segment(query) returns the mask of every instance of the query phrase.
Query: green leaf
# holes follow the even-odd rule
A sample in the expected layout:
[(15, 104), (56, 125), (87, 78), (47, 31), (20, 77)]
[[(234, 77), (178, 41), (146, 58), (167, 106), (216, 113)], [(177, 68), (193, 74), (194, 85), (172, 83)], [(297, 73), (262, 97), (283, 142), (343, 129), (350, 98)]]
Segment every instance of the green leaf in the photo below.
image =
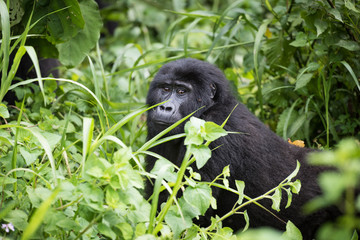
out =
[(357, 232), (355, 229), (353, 235), (351, 238), (351, 240), (358, 240), (359, 239), (358, 236)]
[(177, 174), (174, 171), (174, 164), (169, 161), (170, 160), (164, 159), (157, 159), (155, 163), (153, 168), (151, 171), (152, 174), (156, 174), (154, 175), (160, 176), (160, 175), (169, 182), (173, 182), (175, 183), (177, 178)]
[(227, 134), (226, 130), (225, 130), (220, 126), (213, 122), (205, 122), (204, 126), (205, 130), (205, 140), (209, 141), (213, 141), (223, 136), (226, 136)]
[(4, 119), (9, 118), (10, 114), (9, 116), (9, 112), (5, 104), (0, 104), (0, 117), (4, 118), (6, 118)]
[(74, 0), (60, 0), (56, 1), (50, 1), (48, 7), (47, 11), (50, 12), (58, 11), (49, 15), (46, 20), (47, 24), (46, 29), (49, 35), (47, 37), (48, 41), (54, 43), (64, 42), (69, 40), (77, 34), (80, 30), (84, 28), (85, 23), (82, 15), (78, 1)]
[(206, 184), (199, 184), (195, 187), (187, 187), (184, 193), (184, 198), (186, 202), (198, 209), (202, 216), (206, 212), (210, 205), (211, 197), (211, 188)]
[(299, 161), (297, 161), (297, 163), (296, 167), (292, 173), (286, 178), (286, 181), (289, 182), (297, 175), (300, 169), (300, 165), (301, 166)]
[(301, 182), (298, 178), (296, 181), (290, 184), (290, 186), (292, 193), (298, 194), (300, 192), (301, 188)]
[(344, 48), (350, 51), (358, 51), (360, 50), (360, 46), (357, 42), (349, 40), (340, 40), (339, 42), (334, 45), (336, 45), (340, 47)]
[(289, 207), (290, 207), (290, 206), (292, 202), (292, 194), (290, 189), (285, 189), (285, 190), (287, 193), (287, 205), (286, 203), (285, 209)]
[(185, 128), (186, 137), (184, 143), (186, 145), (194, 144), (197, 145), (201, 145), (204, 141), (202, 134), (202, 129), (204, 128), (205, 122), (204, 120), (198, 118), (192, 117), (191, 117), (189, 121), (185, 124)]
[(358, 88), (359, 92), (360, 90), (360, 86), (359, 81), (356, 76), (353, 70), (349, 64), (345, 61), (341, 61), (342, 64), (344, 65), (351, 75), (355, 83)]
[(120, 164), (127, 164), (132, 157), (132, 151), (130, 147), (125, 147), (127, 148), (122, 148), (115, 152), (113, 156), (113, 159), (115, 163)]
[(302, 240), (303, 238), (301, 233), (299, 229), (290, 221), (288, 221), (286, 226), (286, 230), (282, 236), (282, 239), (285, 240)]
[(345, 7), (352, 11), (356, 13), (360, 13), (360, 12), (352, 2), (352, 1), (349, 0), (345, 0)]
[(15, 229), (23, 231), (23, 230), (27, 228), (28, 224), (27, 220), (28, 218), (28, 216), (24, 211), (16, 209), (9, 212), (4, 219), (5, 221), (10, 222), (14, 225)]
[(321, 20), (321, 18), (316, 18), (314, 24), (316, 28), (317, 32), (317, 37), (323, 33), (328, 27), (328, 23), (325, 21)]
[(238, 199), (237, 203), (240, 204), (243, 202), (244, 194), (245, 182), (238, 180), (235, 181), (235, 182), (237, 190), (239, 195), (239, 199)]
[(250, 225), (250, 220), (246, 209), (243, 213), (245, 222), (246, 224), (243, 230), (244, 233), (249, 227)]
[(40, 225), (44, 218), (47, 212), (55, 198), (60, 191), (61, 190), (58, 186), (52, 193), (49, 198), (46, 199), (34, 213), (32, 216), (28, 225), (24, 231), (21, 240), (25, 240), (30, 238), (35, 232)]
[(25, 161), (28, 166), (35, 162), (39, 156), (44, 152), (40, 150), (34, 150), (30, 152), (25, 149), (24, 147), (20, 147), (20, 152), (23, 157)]
[(174, 206), (172, 206), (168, 212), (165, 217), (165, 222), (169, 225), (172, 230), (174, 235), (174, 239), (178, 239), (180, 234), (186, 229), (191, 227), (192, 225), (192, 221), (191, 217), (187, 216), (184, 216), (184, 217), (179, 213), (177, 208)]
[(277, 188), (274, 193), (271, 197), (272, 201), (273, 201), (272, 208), (277, 211), (280, 211), (280, 204), (282, 195), (281, 193), (281, 189)]
[(211, 155), (211, 151), (208, 146), (203, 145), (195, 146), (197, 145), (192, 145), (191, 148), (191, 152), (194, 156), (196, 160), (196, 165), (198, 169), (201, 169), (207, 162), (210, 159)]
[(296, 39), (292, 42), (290, 44), (291, 46), (298, 47), (302, 47), (306, 46), (307, 42), (307, 36), (304, 32), (300, 32), (296, 35)]
[(92, 0), (85, 1), (80, 1), (80, 9), (85, 21), (85, 27), (80, 31), (72, 38), (68, 41), (57, 45), (59, 52), (59, 59), (62, 64), (69, 66), (75, 66), (81, 63), (85, 57), (88, 52), (95, 46), (100, 36), (100, 32), (102, 25), (102, 21), (98, 9), (97, 4)]
[(313, 75), (312, 73), (307, 73), (299, 75), (296, 81), (296, 83), (295, 90), (299, 90), (298, 89), (306, 86), (310, 81)]
[(97, 226), (97, 228), (101, 234), (102, 234), (110, 238), (111, 239), (116, 239), (116, 235), (115, 232), (113, 232), (111, 228), (105, 224), (101, 223), (100, 222)]
[(336, 19), (340, 21), (341, 22), (343, 22), (341, 15), (341, 14), (338, 9), (334, 8), (333, 8), (329, 10), (329, 13), (333, 15), (335, 18)]
[(116, 227), (121, 231), (122, 235), (123, 236), (119, 237), (120, 239), (129, 240), (133, 239), (133, 236), (134, 232), (132, 227), (129, 223), (125, 222), (123, 222), (116, 225)]

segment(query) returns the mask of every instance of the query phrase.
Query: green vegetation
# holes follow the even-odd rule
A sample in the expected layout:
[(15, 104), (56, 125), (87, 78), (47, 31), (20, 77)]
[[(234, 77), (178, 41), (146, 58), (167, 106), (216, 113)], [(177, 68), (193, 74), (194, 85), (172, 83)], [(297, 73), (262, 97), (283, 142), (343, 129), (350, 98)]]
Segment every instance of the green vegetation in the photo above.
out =
[[(187, 123), (186, 133), (166, 138), (160, 138), (177, 125), (169, 127), (153, 139), (146, 140), (145, 99), (149, 83), (159, 67), (165, 62), (184, 57), (193, 57), (214, 63), (223, 70), (244, 104), (284, 139), (303, 139), (308, 147), (327, 149), (313, 156), (312, 163), (336, 167), (340, 174), (324, 173), (318, 180), (325, 194), (307, 204), (305, 210), (311, 212), (330, 204), (339, 205), (344, 214), (335, 223), (322, 225), (317, 239), (359, 239), (356, 230), (360, 231), (360, 196), (354, 192), (360, 181), (360, 27), (360, 3), (352, 0), (311, 1), (307, 0), (220, 1), (190, 0), (156, 1), (138, 0), (104, 1), (110, 4), (99, 11), (94, 0), (22, 0), (0, 0), (0, 23), (1, 37), (0, 60), (1, 76), (0, 99), (0, 211), (0, 236), (4, 239), (194, 239), (302, 239), (301, 234), (290, 221), (285, 233), (266, 228), (253, 230), (245, 227), (243, 233), (236, 233), (220, 224), (227, 215), (214, 218), (210, 226), (202, 228), (193, 223), (192, 219), (204, 214), (209, 207), (216, 207), (216, 201), (211, 195), (211, 186), (227, 189), (239, 195), (239, 200), (229, 214), (242, 214), (247, 222), (251, 224), (244, 207), (263, 198), (272, 199), (274, 210), (279, 210), (281, 194), (293, 195), (299, 192), (301, 183), (296, 180), (297, 169), (275, 188), (252, 200), (242, 192), (247, 184), (239, 180), (236, 184), (237, 189), (230, 189), (227, 181), (228, 167), (211, 183), (201, 181), (199, 174), (190, 170), (186, 176), (184, 171), (194, 162), (200, 168), (210, 158), (209, 142), (227, 133), (218, 125), (193, 118)], [(186, 136), (187, 153), (180, 168), (161, 158), (151, 173), (144, 171), (144, 159), (153, 145)], [(61, 63), (61, 78), (41, 78), (38, 58), (56, 57)], [(37, 79), (18, 79), (19, 64), (25, 54), (29, 55), (37, 74)], [(171, 190), (174, 197), (178, 191), (184, 191), (181, 198), (170, 197), (161, 212), (156, 211), (158, 194), (165, 189)], [(142, 197), (145, 178), (152, 179), (155, 185), (153, 197), (149, 200)], [(6, 93), (13, 91), (19, 99), (14, 106), (6, 103)], [(117, 22), (117, 27), (113, 33), (101, 25), (101, 18), (106, 23)]]

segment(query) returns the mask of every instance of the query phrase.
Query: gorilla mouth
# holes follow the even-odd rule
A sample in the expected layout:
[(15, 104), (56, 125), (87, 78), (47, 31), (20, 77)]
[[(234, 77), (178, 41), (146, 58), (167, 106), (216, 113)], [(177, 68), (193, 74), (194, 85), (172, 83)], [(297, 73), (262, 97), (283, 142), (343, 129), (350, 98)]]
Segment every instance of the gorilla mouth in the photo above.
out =
[(167, 127), (173, 124), (173, 122), (164, 121), (158, 120), (153, 122), (156, 124), (162, 126), (166, 126)]

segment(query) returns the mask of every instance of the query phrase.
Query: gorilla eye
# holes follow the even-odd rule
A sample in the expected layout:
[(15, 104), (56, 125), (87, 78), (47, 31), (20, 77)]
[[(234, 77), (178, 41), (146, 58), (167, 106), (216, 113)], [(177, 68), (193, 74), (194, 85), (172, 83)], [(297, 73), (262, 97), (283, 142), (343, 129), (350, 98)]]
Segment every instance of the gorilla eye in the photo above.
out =
[(163, 87), (162, 89), (164, 90), (162, 91), (169, 92), (171, 91), (170, 87)]
[(177, 89), (177, 93), (181, 95), (185, 93), (186, 91), (183, 89)]

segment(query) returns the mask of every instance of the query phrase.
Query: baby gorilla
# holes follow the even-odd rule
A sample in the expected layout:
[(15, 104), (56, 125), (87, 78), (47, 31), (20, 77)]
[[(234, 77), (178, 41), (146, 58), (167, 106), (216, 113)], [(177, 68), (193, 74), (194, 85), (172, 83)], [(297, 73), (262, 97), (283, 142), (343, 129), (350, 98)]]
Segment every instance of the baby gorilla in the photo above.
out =
[[(228, 131), (246, 133), (244, 134), (230, 134), (211, 143), (210, 148), (214, 150), (211, 158), (201, 170), (193, 166), (201, 175), (203, 181), (211, 182), (216, 176), (220, 174), (225, 166), (229, 165), (231, 175), (229, 179), (230, 187), (235, 188), (235, 180), (241, 180), (245, 182), (245, 194), (253, 198), (261, 195), (275, 187), (289, 175), (296, 167), (297, 159), (302, 165), (296, 178), (301, 180), (302, 188), (299, 195), (294, 195), (291, 206), (285, 209), (286, 199), (282, 199), (281, 212), (274, 212), (283, 222), (253, 203), (247, 207), (251, 227), (269, 226), (284, 230), (286, 221), (291, 220), (302, 232), (304, 239), (312, 239), (319, 225), (330, 219), (335, 218), (338, 214), (337, 209), (329, 208), (308, 216), (302, 214), (302, 206), (308, 201), (321, 193), (317, 181), (317, 175), (325, 169), (308, 165), (305, 159), (307, 154), (313, 150), (292, 145), (288, 143), (274, 133), (260, 121), (242, 104), (237, 101), (231, 92), (228, 81), (220, 70), (211, 64), (194, 59), (187, 58), (171, 62), (163, 66), (156, 75), (150, 86), (147, 98), (147, 104), (151, 106), (167, 100), (167, 102), (154, 108), (148, 112), (148, 140), (180, 119), (197, 110), (194, 116), (221, 125), (229, 115), (236, 105), (238, 105), (231, 115), (224, 128)], [(151, 151), (159, 154), (180, 167), (186, 149), (182, 140), (171, 141), (152, 148)], [(213, 187), (213, 195), (217, 200), (217, 210), (208, 210), (205, 217), (208, 221), (212, 215), (222, 216), (231, 210), (237, 200), (238, 196), (228, 191)], [(235, 230), (242, 228), (245, 222), (242, 215), (236, 214), (226, 219), (223, 224)], [(150, 171), (153, 167), (156, 159), (149, 156), (147, 160), (147, 170)], [(259, 202), (268, 209), (271, 209), (272, 201), (267, 199)], [(183, 132), (183, 124), (171, 131), (171, 134)], [(147, 194), (151, 196), (152, 186), (148, 183)], [(165, 201), (164, 196), (160, 201)]]

